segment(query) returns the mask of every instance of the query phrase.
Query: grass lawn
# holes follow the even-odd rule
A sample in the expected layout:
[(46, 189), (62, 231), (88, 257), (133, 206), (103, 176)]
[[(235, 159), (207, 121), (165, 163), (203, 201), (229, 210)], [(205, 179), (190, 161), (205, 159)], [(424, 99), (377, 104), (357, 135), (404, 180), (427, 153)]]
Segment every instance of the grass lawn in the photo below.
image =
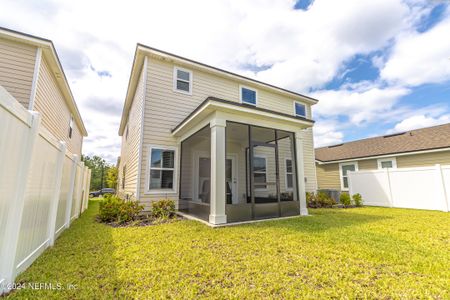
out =
[(94, 219), (98, 209), (98, 202), (91, 200), (89, 209), (56, 241), (56, 245), (47, 251), (25, 272), (18, 277), (18, 282), (33, 283), (73, 284), (77, 288), (72, 290), (35, 290), (28, 288), (12, 292), (8, 298), (57, 298), (84, 299), (129, 298), (143, 299), (148, 298), (327, 298), (426, 298), (449, 299), (450, 267), (450, 214), (440, 212), (379, 208), (362, 208), (343, 210), (310, 210), (313, 216), (271, 221), (232, 227), (213, 229), (194, 221), (183, 221), (155, 226), (131, 228), (113, 228), (97, 223)]

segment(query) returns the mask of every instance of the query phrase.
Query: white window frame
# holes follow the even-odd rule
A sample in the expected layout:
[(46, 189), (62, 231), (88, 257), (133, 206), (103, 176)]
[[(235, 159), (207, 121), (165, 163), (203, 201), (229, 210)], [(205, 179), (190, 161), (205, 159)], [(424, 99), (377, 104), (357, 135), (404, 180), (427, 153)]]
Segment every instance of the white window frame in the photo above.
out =
[[(176, 194), (178, 187), (178, 163), (179, 165), (178, 156), (178, 148), (169, 146), (161, 145), (149, 145), (148, 147), (147, 160), (147, 164), (145, 194)], [(150, 189), (150, 182), (151, 178), (150, 174), (151, 170), (156, 168), (151, 168), (151, 155), (153, 149), (166, 150), (170, 150), (174, 151), (174, 157), (173, 180), (173, 189)], [(172, 170), (172, 168), (157, 168), (155, 169), (168, 170)]]
[[(240, 99), (240, 103), (243, 104), (255, 106), (259, 105), (258, 104), (258, 90), (247, 86), (241, 85), (239, 85), (239, 91)], [(243, 97), (242, 89), (244, 88), (255, 92), (255, 104), (250, 103), (243, 101)]]
[(380, 170), (384, 169), (382, 167), (382, 163), (384, 162), (391, 161), (392, 163), (392, 169), (396, 169), (397, 168), (397, 164), (396, 159), (395, 157), (390, 157), (392, 158), (385, 158), (377, 159), (377, 161), (378, 169)]
[[(293, 101), (293, 111), (295, 116), (297, 117), (301, 117), (306, 118), (307, 116), (307, 108), (306, 104), (303, 103), (298, 101)], [(296, 104), (299, 104), (304, 106), (305, 110), (305, 115), (300, 115), (296, 113)]]
[[(175, 66), (174, 65), (173, 74), (173, 91), (175, 92), (184, 94), (188, 95), (192, 95), (193, 77), (193, 72), (190, 70)], [(189, 83), (189, 89), (188, 93), (187, 91), (177, 89), (177, 82), (178, 80)], [(177, 74), (177, 72), (178, 70), (189, 73), (189, 78), (190, 78), (189, 82), (185, 80), (181, 79), (178, 79)]]
[[(255, 155), (252, 157), (257, 158), (263, 158), (265, 162), (265, 172), (257, 171), (252, 170), (252, 174), (265, 174), (266, 180), (266, 187), (264, 188), (259, 188), (255, 187), (255, 191), (266, 191), (268, 190), (267, 183), (267, 156), (263, 155)], [(254, 181), (254, 176), (253, 179)]]
[[(356, 160), (355, 162), (351, 162), (341, 163), (339, 165), (339, 173), (341, 186), (341, 190), (343, 191), (347, 191), (350, 189), (345, 187), (344, 186), (344, 178), (342, 168), (343, 166), (354, 165), (355, 167), (355, 171), (357, 171), (359, 170), (358, 166), (358, 162)], [(346, 177), (348, 178), (348, 174)]]
[[(285, 166), (284, 164), (285, 170), (285, 187), (287, 191), (291, 191), (293, 190), (294, 182), (294, 170), (293, 159), (291, 158), (285, 158)], [(287, 181), (288, 175), (292, 175), (292, 182), (293, 186), (292, 187), (288, 187), (288, 179)], [(291, 172), (288, 172), (287, 167), (287, 161), (290, 160), (291, 162)]]
[(73, 130), (74, 120), (73, 115), (70, 115), (69, 126), (69, 130), (68, 135), (69, 139), (71, 139), (73, 135)]

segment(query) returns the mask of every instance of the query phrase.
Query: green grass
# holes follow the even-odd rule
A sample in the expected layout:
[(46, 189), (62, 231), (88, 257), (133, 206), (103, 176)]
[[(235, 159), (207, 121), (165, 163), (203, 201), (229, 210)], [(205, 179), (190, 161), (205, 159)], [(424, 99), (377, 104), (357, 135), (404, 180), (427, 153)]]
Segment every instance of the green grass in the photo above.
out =
[(9, 298), (68, 298), (72, 299), (145, 298), (305, 298), (428, 298), (449, 299), (450, 262), (449, 245), (450, 219), (448, 214), (439, 212), (380, 208), (362, 208), (343, 210), (320, 209), (310, 211), (314, 216), (271, 221), (232, 227), (213, 229), (194, 221), (183, 221), (155, 226), (131, 228), (112, 228), (94, 221), (98, 208), (98, 201), (91, 201), (89, 209), (58, 239), (55, 246), (47, 251), (25, 272), (18, 277), (18, 282), (74, 284), (78, 288), (74, 290), (35, 290), (28, 288), (13, 292)]

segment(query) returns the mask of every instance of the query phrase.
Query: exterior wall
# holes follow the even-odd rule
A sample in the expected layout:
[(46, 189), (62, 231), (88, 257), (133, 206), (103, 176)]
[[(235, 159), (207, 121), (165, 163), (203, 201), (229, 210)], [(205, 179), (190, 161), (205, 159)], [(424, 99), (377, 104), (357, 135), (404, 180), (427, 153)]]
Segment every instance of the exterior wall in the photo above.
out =
[[(178, 147), (177, 156), (180, 157), (179, 148), (176, 139), (170, 134), (172, 129), (205, 100), (208, 96), (212, 96), (236, 102), (240, 101), (239, 81), (227, 79), (219, 76), (195, 69), (191, 66), (175, 65), (191, 70), (193, 74), (193, 81), (192, 96), (173, 91), (173, 73), (174, 63), (148, 58), (145, 114), (143, 139), (142, 164), (140, 183), (141, 202), (149, 204), (153, 200), (165, 198), (178, 199), (178, 182), (176, 182), (176, 193), (156, 194), (145, 193), (148, 174), (148, 145), (154, 145)], [(293, 97), (283, 96), (249, 84), (243, 84), (258, 90), (258, 107), (264, 108), (288, 114), (294, 114), (294, 100), (301, 102)], [(315, 190), (316, 187), (312, 130), (308, 130), (304, 132), (305, 173), (308, 190)], [(306, 102), (307, 117), (311, 117), (311, 107)]]
[(74, 154), (81, 155), (83, 137), (79, 128), (74, 120), (72, 136), (73, 137), (69, 138), (69, 126), (71, 115), (70, 110), (64, 97), (50, 68), (46, 58), (45, 58), (43, 54), (40, 66), (36, 89), (36, 93), (33, 110), (40, 112), (42, 116), (42, 125), (53, 134), (58, 140), (65, 141), (67, 145), (67, 149)]
[[(134, 199), (136, 197), (138, 172), (139, 151), (141, 131), (142, 111), (144, 95), (144, 79), (143, 72), (141, 72), (140, 78), (137, 86), (132, 105), (130, 109), (128, 121), (124, 133), (122, 137), (120, 162), (118, 172), (118, 192), (121, 197)], [(124, 188), (122, 183), (124, 172), (125, 167), (125, 177)], [(126, 133), (128, 129), (128, 138)]]
[(397, 168), (418, 167), (429, 166), (437, 164), (441, 164), (446, 165), (450, 164), (450, 151), (442, 151), (444, 152), (439, 152), (420, 154), (400, 156), (396, 157), (397, 163)]
[(26, 108), (28, 108), (34, 71), (37, 47), (4, 39), (0, 39), (0, 85), (4, 87), (8, 92)]
[(337, 163), (332, 164), (320, 165), (316, 163), (317, 179), (318, 185), (318, 189), (333, 189), (340, 190), (341, 188), (339, 170), (339, 164)]
[[(397, 168), (403, 168), (420, 167), (431, 166), (437, 164), (447, 165), (450, 164), (450, 151), (445, 151), (441, 152), (436, 152), (419, 154), (396, 156), (391, 156), (396, 158)], [(318, 187), (320, 189), (335, 189), (340, 190), (340, 184), (339, 163), (320, 165), (316, 163)], [(377, 170), (378, 168), (377, 159), (369, 159), (367, 160), (358, 160), (358, 170)]]

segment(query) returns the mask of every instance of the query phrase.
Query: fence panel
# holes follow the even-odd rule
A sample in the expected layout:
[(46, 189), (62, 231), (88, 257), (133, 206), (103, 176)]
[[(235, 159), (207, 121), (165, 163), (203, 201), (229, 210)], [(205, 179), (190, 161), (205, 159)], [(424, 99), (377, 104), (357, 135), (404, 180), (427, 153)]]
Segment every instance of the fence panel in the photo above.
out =
[[(89, 181), (81, 181), (89, 171), (82, 163), (77, 163), (77, 157), (66, 151), (66, 146), (51, 135), (40, 123), (40, 117), (38, 113), (28, 111), (0, 86), (0, 155), (1, 161), (0, 178), (0, 295), (8, 291), (16, 276), (25, 269), (48, 247), (52, 245), (55, 238), (62, 230), (70, 225), (69, 210), (72, 206), (72, 198), (75, 197), (74, 211), (77, 218), (81, 212), (82, 197), (89, 188)], [(77, 178), (77, 189), (72, 189)], [(73, 176), (75, 170), (78, 176)]]
[(363, 197), (366, 205), (421, 209), (449, 211), (448, 205), (450, 185), (450, 166), (444, 166), (437, 165), (428, 167), (388, 169), (369, 171), (358, 171), (349, 173), (349, 186), (351, 194), (360, 193)]

